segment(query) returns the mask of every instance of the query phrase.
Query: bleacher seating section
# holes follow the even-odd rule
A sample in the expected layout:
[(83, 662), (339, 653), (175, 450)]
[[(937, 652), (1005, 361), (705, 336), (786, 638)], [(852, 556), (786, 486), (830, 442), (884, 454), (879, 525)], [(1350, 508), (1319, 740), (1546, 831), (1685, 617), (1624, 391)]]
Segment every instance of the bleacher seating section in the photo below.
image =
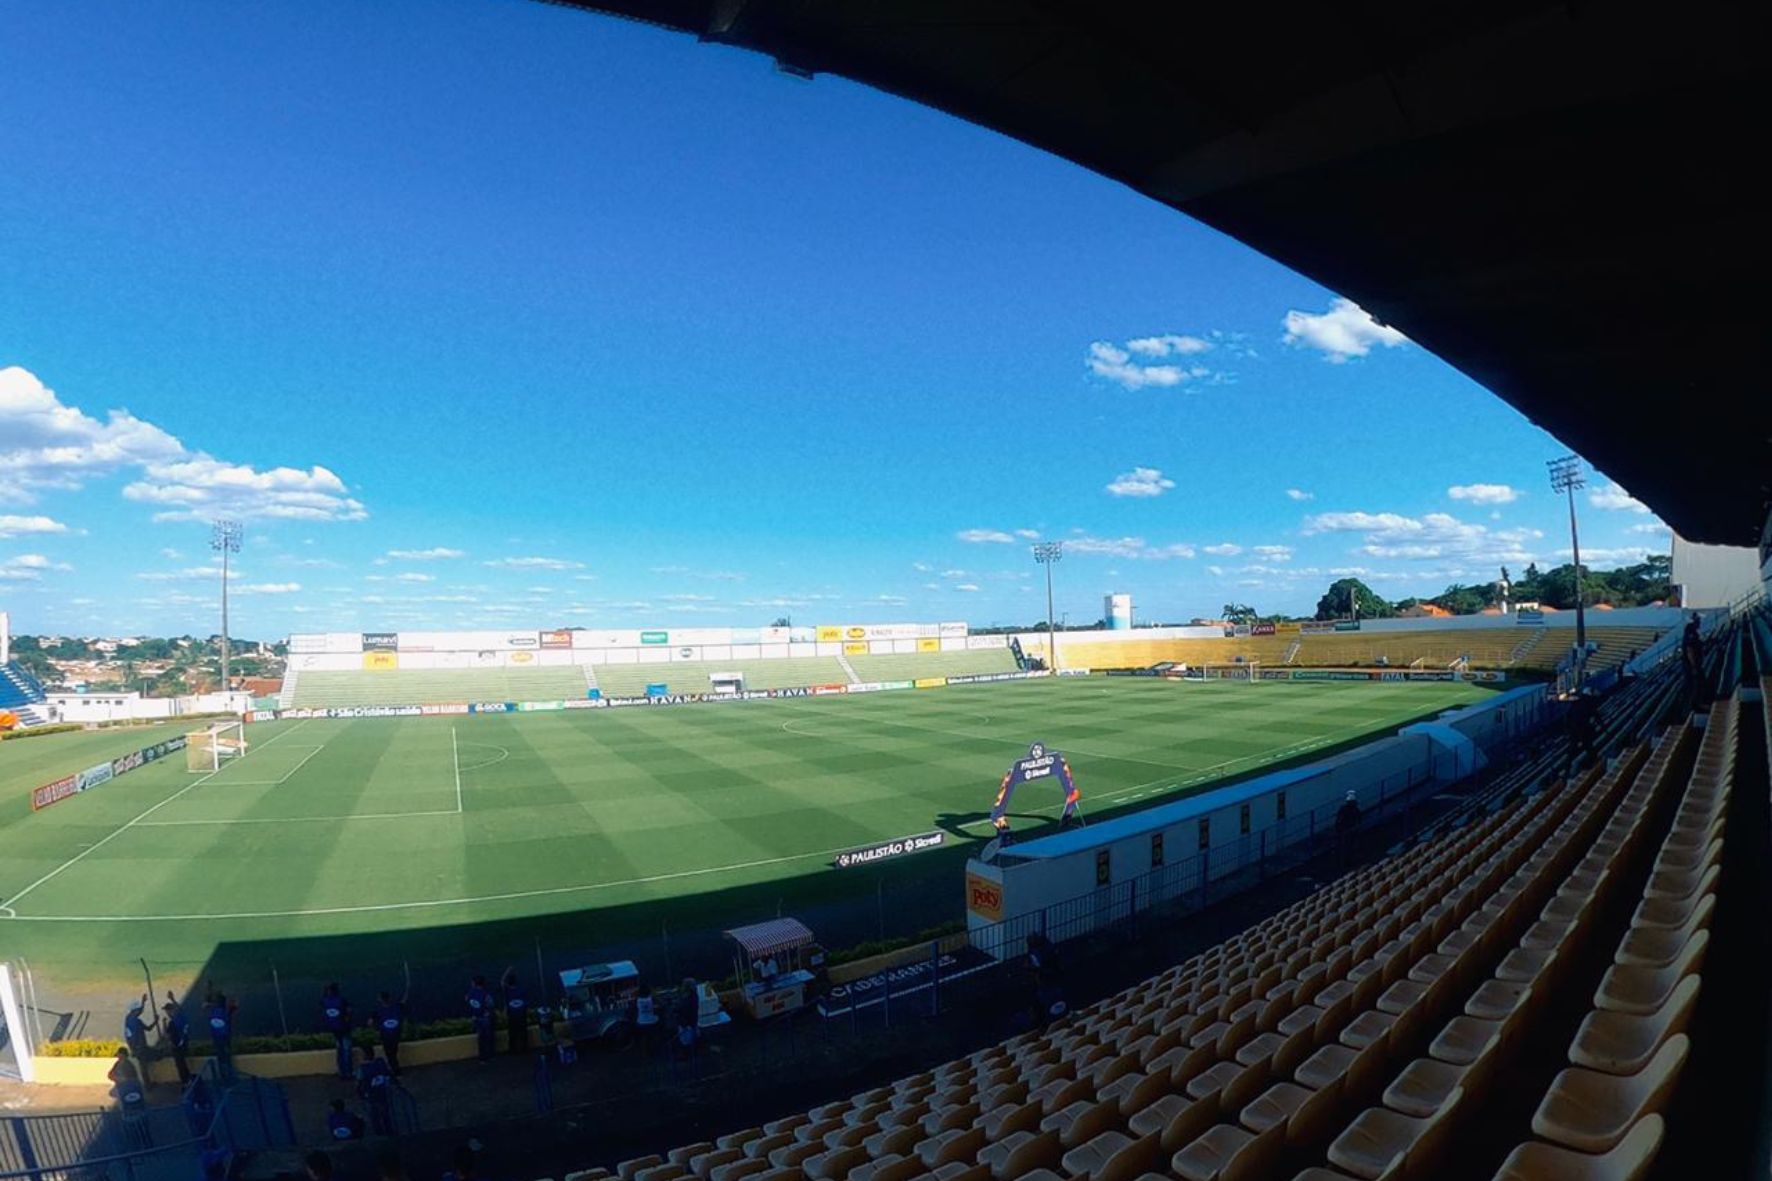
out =
[(1006, 648), (955, 652), (849, 656), (845, 658), (862, 682), (886, 682), (912, 680), (919, 678), (974, 675), (1016, 671), (1017, 665), (1011, 652)]
[[(1444, 668), (1463, 658), (1473, 667), (1551, 672), (1568, 656), (1574, 635), (1573, 629), (1515, 627), (1351, 632), (1314, 634), (1284, 633), (1273, 636), (1186, 640), (1147, 640), (1084, 642), (1060, 641), (1061, 662), (1072, 667), (1101, 669), (1147, 667), (1165, 661), (1205, 664), (1245, 660), (1276, 667), (1288, 663), (1287, 654), (1295, 642), (1298, 646), (1289, 663), (1296, 665), (1337, 667), (1386, 665), (1404, 669), (1419, 660), (1424, 667)], [(1589, 627), (1587, 636), (1599, 649), (1589, 660), (1590, 671), (1597, 672), (1622, 664), (1631, 654), (1646, 649), (1661, 633), (1652, 627)], [(1044, 656), (1044, 642), (1031, 641), (1025, 648), (1030, 655)], [(1515, 654), (1538, 634), (1542, 636), (1516, 663)]]
[[(740, 1181), (1054, 1181), (1061, 1177), (1107, 1181), (1176, 1176), (1194, 1181), (1428, 1179), (1446, 1165), (1512, 1180), (1641, 1178), (1662, 1141), (1662, 1115), (1688, 1052), (1687, 1026), (1699, 991), (1734, 775), (1743, 698), (1731, 695), (1712, 707), (1702, 730), (1680, 721), (1566, 783), (1522, 796), (1350, 874), (1209, 950), (1057, 1022), (879, 1088), (711, 1140), (570, 1175), (564, 1181)], [(1494, 1128), (1489, 1113), (1502, 1093), (1523, 1085), (1512, 1069), (1530, 1049), (1567, 1044), (1568, 1066), (1542, 1091), (1529, 1127)], [(1679, 680), (1637, 686), (1608, 724), (1645, 723), (1676, 697)], [(1583, 1016), (1555, 1000), (1592, 991), (1592, 1009)]]
[(0, 711), (13, 713), (26, 726), (44, 724), (50, 720), (43, 686), (18, 663), (0, 664)]
[(304, 670), (296, 681), (291, 708), (310, 708), (476, 702), (559, 700), (585, 697), (588, 685), (582, 669), (575, 666), (461, 669), (348, 671)]

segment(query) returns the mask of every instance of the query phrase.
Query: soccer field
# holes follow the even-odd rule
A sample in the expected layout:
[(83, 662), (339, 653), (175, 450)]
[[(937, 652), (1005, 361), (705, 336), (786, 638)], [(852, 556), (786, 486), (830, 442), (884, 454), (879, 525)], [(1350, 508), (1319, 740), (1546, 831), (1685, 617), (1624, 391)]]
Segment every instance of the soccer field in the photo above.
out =
[[(984, 817), (1001, 773), (1035, 739), (1068, 755), (1092, 819), (1372, 735), (1486, 693), (1468, 684), (1195, 683), (1095, 677), (716, 705), (457, 717), (279, 721), (250, 727), (251, 753), (214, 774), (190, 774), (180, 758), (155, 763), (33, 815), (20, 802), (36, 782), (166, 735), (71, 734), (63, 762), (51, 759), (58, 737), (0, 745), (0, 954), (25, 957), (60, 981), (136, 980), (141, 956), (174, 974), (265, 962), (320, 973), (328, 962), (449, 963), (510, 954), (540, 938), (550, 947), (593, 947), (815, 907), (915, 879), (952, 904), (936, 915), (891, 917), (912, 925), (959, 912), (959, 864), (989, 832)], [(938, 827), (956, 834), (945, 849), (865, 869), (830, 869), (835, 851)], [(1056, 818), (1060, 801), (1030, 788), (1015, 799), (1016, 829), (1025, 837)]]

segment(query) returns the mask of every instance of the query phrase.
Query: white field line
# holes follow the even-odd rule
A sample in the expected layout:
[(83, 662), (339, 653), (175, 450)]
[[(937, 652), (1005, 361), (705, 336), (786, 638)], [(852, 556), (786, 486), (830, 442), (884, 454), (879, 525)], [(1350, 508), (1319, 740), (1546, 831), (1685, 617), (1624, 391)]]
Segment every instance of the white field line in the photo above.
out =
[(248, 824), (291, 824), (327, 821), (331, 822), (365, 820), (407, 819), (417, 817), (442, 816), (454, 816), (460, 814), (452, 809), (382, 813), (359, 813), (340, 815), (185, 820), (175, 821), (143, 821), (139, 827), (230, 826)]
[[(326, 822), (346, 822), (364, 820), (397, 820), (423, 817), (460, 815), (459, 807), (450, 809), (332, 815), (178, 820), (150, 820), (139, 823), (141, 827), (227, 826), (245, 824), (292, 824)], [(500, 751), (497, 756), (482, 763), (458, 767), (458, 773), (463, 770), (470, 771), (500, 763), (509, 757), (509, 751), (500, 745), (469, 743), (470, 747), (481, 746)], [(249, 781), (228, 786), (267, 786), (281, 784), (283, 780), (271, 781)], [(292, 775), (300, 768), (299, 763), (288, 775)], [(317, 747), (314, 752), (325, 748)]]
[(268, 911), (141, 915), (12, 915), (11, 922), (150, 922), (236, 920), (306, 917), (441, 908), (588, 892), (710, 875), (816, 858), (827, 858), (854, 846), (844, 846), (839, 848), (619, 880), (468, 897), (350, 906)]
[[(16, 905), (26, 896), (131, 828), (139, 824), (155, 812), (218, 775), (220, 770), (204, 775), (145, 810), (132, 819), (39, 878), (6, 900), (6, 905), (0, 908), (0, 915), (16, 918)], [(260, 749), (273, 743), (302, 728), (312, 719), (304, 719), (292, 727), (259, 744)]]
[[(287, 772), (279, 778), (271, 780), (254, 780), (232, 779), (225, 783), (224, 787), (279, 786), (286, 782), (307, 762), (325, 748), (324, 744), (308, 747), (299, 746), (285, 749), (306, 749), (310, 752)], [(154, 821), (145, 821), (142, 826), (164, 826), (182, 822)], [(235, 764), (230, 763), (225, 769), (231, 769)]]
[(454, 776), (456, 800), (456, 813), (463, 813), (463, 798), (459, 757), (459, 750), (456, 729), (452, 724), (450, 732), (452, 745), (452, 764), (454, 768)]

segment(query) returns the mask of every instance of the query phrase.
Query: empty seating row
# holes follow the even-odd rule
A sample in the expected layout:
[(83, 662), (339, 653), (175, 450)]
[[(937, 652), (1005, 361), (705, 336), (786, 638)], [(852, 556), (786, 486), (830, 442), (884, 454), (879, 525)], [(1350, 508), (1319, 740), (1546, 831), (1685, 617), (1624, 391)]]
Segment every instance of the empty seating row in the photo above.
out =
[(1734, 776), (1740, 703), (1731, 700), (1713, 707), (1695, 766), (1670, 827), (1663, 839), (1635, 910), (1567, 1053), (1570, 1066), (1557, 1075), (1532, 1118), (1532, 1130), (1539, 1139), (1516, 1147), (1497, 1176), (1510, 1180), (1639, 1178), (1652, 1162), (1662, 1136), (1661, 1111), (1678, 1079), (1689, 1049), (1684, 1029), (1697, 1002)]

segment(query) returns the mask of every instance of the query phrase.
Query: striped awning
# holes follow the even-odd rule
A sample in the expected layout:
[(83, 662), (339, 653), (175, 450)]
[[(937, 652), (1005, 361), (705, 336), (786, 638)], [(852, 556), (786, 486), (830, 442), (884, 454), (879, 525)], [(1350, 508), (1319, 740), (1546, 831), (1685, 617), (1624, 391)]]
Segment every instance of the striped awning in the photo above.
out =
[(794, 918), (780, 918), (726, 931), (725, 935), (735, 941), (748, 958), (754, 960), (813, 942), (815, 937), (806, 926)]

